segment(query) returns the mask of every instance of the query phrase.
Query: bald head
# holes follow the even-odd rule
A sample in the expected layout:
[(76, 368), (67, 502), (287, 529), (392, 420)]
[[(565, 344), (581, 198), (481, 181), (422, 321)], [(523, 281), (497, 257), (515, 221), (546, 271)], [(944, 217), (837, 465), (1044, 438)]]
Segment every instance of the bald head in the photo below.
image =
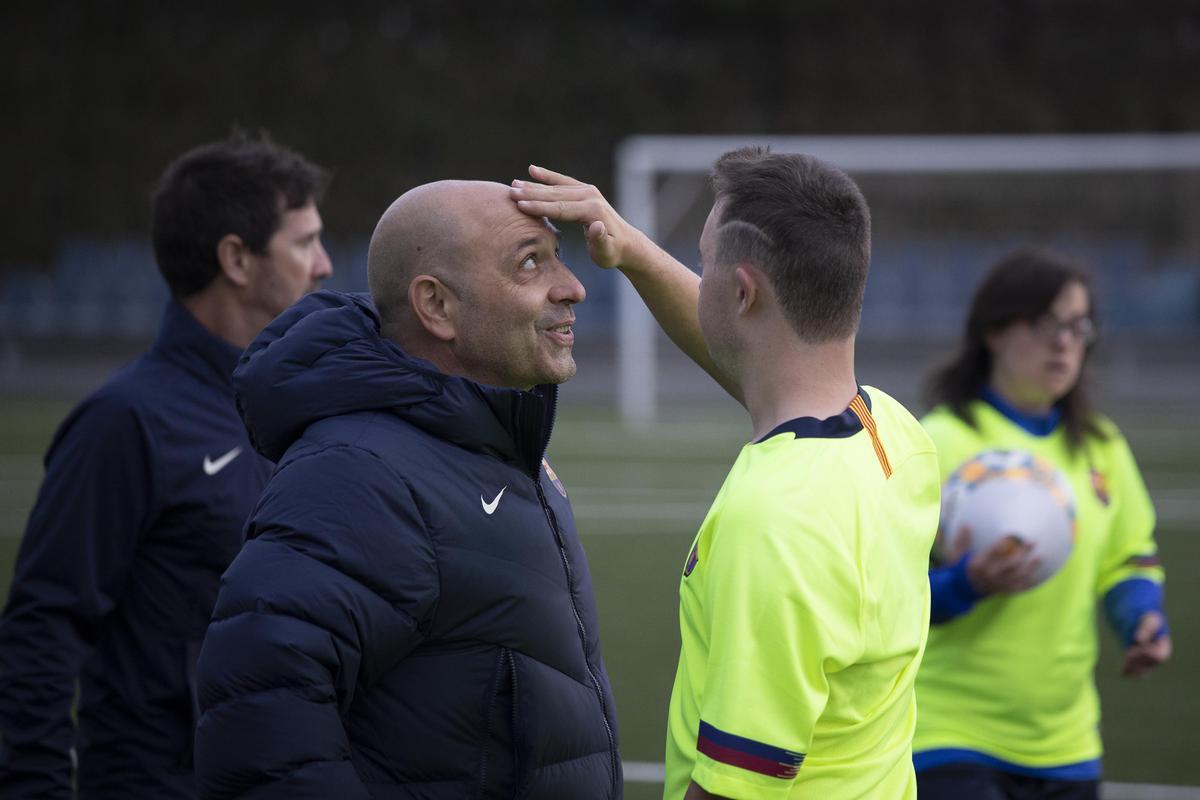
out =
[(473, 263), (472, 252), (476, 240), (499, 204), (512, 205), (507, 186), (498, 183), (448, 180), (418, 186), (399, 197), (384, 213), (377, 225), (370, 242), (368, 258), (368, 277), (371, 294), (386, 329), (402, 324), (410, 313), (408, 293), (412, 279), (422, 274), (434, 276), (458, 293), (470, 290), (466, 272)]
[(510, 196), (509, 186), (486, 182), (444, 181), (416, 187), (392, 203), (379, 222), (370, 243), (368, 265), (370, 289), (381, 319), (382, 335), (398, 343), (409, 355), (428, 361), (445, 374), (462, 375), (483, 384), (526, 389), (539, 383), (560, 383), (574, 374), (572, 323), (574, 319), (573, 304), (583, 301), (585, 290), (561, 259), (557, 231), (545, 218), (524, 214)]

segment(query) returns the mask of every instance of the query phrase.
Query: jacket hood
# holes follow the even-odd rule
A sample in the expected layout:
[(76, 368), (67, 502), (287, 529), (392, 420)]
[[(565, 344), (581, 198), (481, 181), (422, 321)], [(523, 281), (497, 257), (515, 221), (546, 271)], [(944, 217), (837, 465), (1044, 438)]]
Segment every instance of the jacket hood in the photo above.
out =
[(233, 378), (238, 407), (256, 450), (276, 462), (309, 425), (328, 417), (364, 411), (389, 411), (436, 436), (472, 450), (487, 452), (536, 474), (552, 429), (557, 396), (557, 386), (539, 386), (529, 391), (484, 386), (462, 377), (447, 375), (428, 362), (408, 355), (395, 343), (381, 336), (378, 314), (367, 295), (322, 291), (307, 295), (273, 321), (255, 339), (241, 357)]

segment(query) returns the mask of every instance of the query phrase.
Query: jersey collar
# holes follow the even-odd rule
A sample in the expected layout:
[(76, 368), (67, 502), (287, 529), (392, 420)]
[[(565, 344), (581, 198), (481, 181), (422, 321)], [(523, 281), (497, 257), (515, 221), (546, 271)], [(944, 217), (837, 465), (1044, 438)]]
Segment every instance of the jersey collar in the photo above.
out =
[(1052, 434), (1056, 429), (1062, 418), (1062, 411), (1056, 405), (1044, 414), (1035, 414), (1022, 411), (1016, 408), (1005, 400), (989, 386), (983, 386), (980, 395), (981, 399), (990, 405), (1003, 416), (1016, 425), (1032, 435), (1042, 437)]
[[(812, 417), (800, 417), (784, 422), (754, 443), (758, 444), (780, 434), (791, 433), (796, 438), (847, 438), (854, 435), (863, 429), (863, 424), (857, 415), (848, 407), (842, 413), (823, 419)], [(869, 410), (871, 406), (870, 396), (859, 385), (858, 394), (863, 400)]]

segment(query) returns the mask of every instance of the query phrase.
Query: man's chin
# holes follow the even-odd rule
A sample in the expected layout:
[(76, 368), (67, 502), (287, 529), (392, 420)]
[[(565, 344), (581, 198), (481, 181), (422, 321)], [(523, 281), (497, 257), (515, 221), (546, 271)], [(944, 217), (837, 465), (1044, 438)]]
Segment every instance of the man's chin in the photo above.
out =
[(574, 377), (577, 371), (577, 365), (572, 357), (568, 361), (557, 364), (546, 372), (543, 379), (538, 381), (539, 384), (562, 384)]

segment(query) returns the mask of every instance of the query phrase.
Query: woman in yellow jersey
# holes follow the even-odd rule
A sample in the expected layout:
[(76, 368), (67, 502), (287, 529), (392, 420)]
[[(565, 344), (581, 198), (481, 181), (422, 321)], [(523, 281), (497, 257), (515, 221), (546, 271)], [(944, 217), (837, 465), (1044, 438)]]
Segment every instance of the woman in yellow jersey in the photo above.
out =
[(942, 478), (980, 451), (995, 449), (1023, 450), (1052, 462), (1070, 482), (1076, 499), (1077, 542), (1063, 568), (1042, 584), (1031, 586), (1035, 561), (1029, 549), (1002, 542), (983, 552), (969, 553), (965, 531), (945, 531), (957, 556), (931, 567), (932, 623), (925, 657), (917, 681), (918, 719), (913, 752), (921, 800), (960, 799), (1097, 798), (1100, 777), (1099, 702), (1092, 675), (1097, 653), (1095, 610), (1099, 597), (1125, 648), (1124, 673), (1139, 676), (1169, 658), (1171, 647), (1162, 604), (1162, 572), (1153, 538), (1154, 510), (1129, 448), (1115, 425), (1091, 409), (1081, 377), (1096, 331), (1089, 278), (1081, 269), (1053, 252), (1028, 249), (1009, 254), (994, 266), (975, 293), (961, 346), (954, 360), (932, 374), (927, 391), (933, 409), (922, 421), (938, 448)]

